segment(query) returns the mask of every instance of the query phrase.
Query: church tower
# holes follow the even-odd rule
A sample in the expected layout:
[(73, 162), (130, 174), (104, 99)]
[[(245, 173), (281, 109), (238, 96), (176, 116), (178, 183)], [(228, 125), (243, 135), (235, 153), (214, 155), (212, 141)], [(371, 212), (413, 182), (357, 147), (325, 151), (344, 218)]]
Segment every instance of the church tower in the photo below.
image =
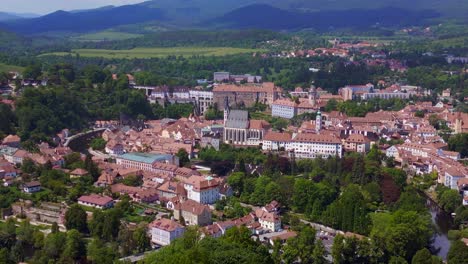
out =
[(313, 108), (314, 107), (316, 106), (317, 98), (317, 94), (316, 87), (313, 85), (312, 85), (309, 90), (309, 101)]
[(225, 127), (229, 114), (230, 111), (229, 106), (229, 101), (228, 97), (225, 97), (224, 102), (224, 125)]
[(320, 110), (318, 110), (316, 114), (316, 133), (319, 134), (322, 128), (322, 116)]

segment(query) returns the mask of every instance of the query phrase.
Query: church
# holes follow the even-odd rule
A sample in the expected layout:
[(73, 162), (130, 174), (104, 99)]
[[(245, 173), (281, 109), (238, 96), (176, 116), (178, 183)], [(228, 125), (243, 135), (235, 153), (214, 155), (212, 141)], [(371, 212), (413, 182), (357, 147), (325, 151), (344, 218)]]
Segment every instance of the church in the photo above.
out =
[(228, 98), (226, 97), (224, 107), (224, 142), (228, 144), (247, 146), (259, 146), (262, 142), (263, 138), (266, 133), (271, 127), (269, 123), (263, 120), (250, 120), (247, 110), (230, 110), (229, 105)]

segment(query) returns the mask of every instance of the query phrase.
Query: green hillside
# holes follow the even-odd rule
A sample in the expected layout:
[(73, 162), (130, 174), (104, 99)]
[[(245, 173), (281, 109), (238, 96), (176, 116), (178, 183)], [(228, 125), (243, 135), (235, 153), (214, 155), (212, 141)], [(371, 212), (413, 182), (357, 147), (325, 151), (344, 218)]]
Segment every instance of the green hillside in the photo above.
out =
[(98, 57), (120, 59), (131, 59), (138, 58), (142, 59), (147, 58), (154, 58), (172, 56), (183, 56), (187, 57), (194, 56), (220, 56), (247, 53), (252, 53), (262, 51), (258, 49), (230, 48), (232, 47), (175, 47), (171, 48), (138, 48), (126, 50), (117, 50), (95, 49), (80, 49), (72, 50), (72, 52), (59, 52), (42, 54), (41, 56), (58, 56), (79, 55), (82, 57)]

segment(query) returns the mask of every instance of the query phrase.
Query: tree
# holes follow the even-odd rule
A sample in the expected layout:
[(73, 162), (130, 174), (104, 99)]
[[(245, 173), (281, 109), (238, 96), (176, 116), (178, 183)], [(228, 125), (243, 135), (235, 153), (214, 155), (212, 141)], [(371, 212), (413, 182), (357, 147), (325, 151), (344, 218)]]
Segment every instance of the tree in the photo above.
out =
[(37, 64), (30, 64), (32, 65), (28, 65), (23, 71), (23, 74), (24, 78), (36, 80), (37, 79), (41, 76), (42, 72), (41, 67), (41, 65)]
[(80, 232), (87, 232), (88, 228), (87, 227), (87, 216), (86, 211), (80, 206), (81, 205), (75, 204), (69, 208), (65, 214), (65, 225), (68, 230), (72, 229), (76, 229)]
[(99, 264), (111, 264), (113, 263), (116, 256), (115, 252), (109, 247), (103, 243), (100, 239), (96, 238), (94, 238), (88, 245), (88, 257), (91, 261), (92, 263)]
[(107, 143), (103, 138), (95, 138), (91, 141), (90, 145), (92, 149), (97, 150), (104, 150), (105, 147)]
[(143, 223), (143, 224), (136, 228), (136, 229), (133, 233), (133, 240), (135, 241), (136, 251), (140, 253), (145, 251), (151, 248), (150, 245), (150, 239), (148, 235), (148, 233), (146, 229), (146, 223)]
[(424, 248), (416, 252), (412, 259), (411, 264), (430, 264), (432, 263), (431, 258), (432, 260), (432, 256), (428, 249)]
[(68, 230), (65, 246), (64, 253), (63, 251), (62, 257), (63, 261), (69, 263), (75, 263), (84, 256), (86, 255), (86, 246), (82, 238), (82, 236), (77, 230), (73, 229), (69, 231)]
[(43, 251), (47, 257), (51, 259), (58, 260), (62, 254), (64, 250), (66, 243), (66, 237), (65, 233), (58, 232), (56, 233), (52, 233), (47, 236), (45, 240)]
[(344, 238), (342, 235), (337, 235), (334, 239), (333, 245), (332, 246), (332, 250), (331, 254), (333, 259), (333, 263), (339, 264), (343, 263), (344, 259), (343, 260)]
[(457, 190), (449, 189), (448, 190), (444, 190), (440, 196), (439, 200), (440, 204), (445, 211), (449, 213), (450, 213), (454, 212), (457, 207), (461, 204), (461, 197)]
[(390, 259), (389, 264), (408, 264), (408, 263), (404, 258), (397, 256), (392, 256)]
[(179, 163), (181, 167), (189, 163), (190, 161), (188, 152), (185, 149), (181, 148), (180, 148), (177, 153), (176, 155), (179, 159)]
[(121, 256), (125, 256), (130, 255), (133, 251), (135, 247), (135, 242), (133, 237), (133, 233), (124, 225), (121, 225), (117, 240), (118, 243), (120, 247), (120, 252)]
[(468, 246), (465, 245), (462, 241), (458, 240), (453, 242), (448, 253), (447, 258), (447, 263), (450, 264), (468, 264)]
[(312, 257), (313, 261), (314, 264), (323, 264), (327, 263), (326, 259), (324, 257), (326, 254), (324, 246), (322, 240), (318, 239), (315, 243), (314, 249), (312, 253)]

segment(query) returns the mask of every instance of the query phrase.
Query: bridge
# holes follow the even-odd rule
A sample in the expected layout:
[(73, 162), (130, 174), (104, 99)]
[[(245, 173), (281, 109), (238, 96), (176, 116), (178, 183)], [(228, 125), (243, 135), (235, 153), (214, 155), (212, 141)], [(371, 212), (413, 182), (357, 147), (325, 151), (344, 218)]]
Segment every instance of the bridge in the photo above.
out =
[(79, 147), (83, 147), (86, 145), (84, 144), (77, 145), (73, 143), (77, 141), (78, 140), (82, 140), (80, 139), (88, 140), (95, 137), (107, 129), (105, 128), (98, 128), (93, 130), (77, 134), (67, 138), (64, 144), (65, 147), (69, 147), (73, 150), (74, 150)]

